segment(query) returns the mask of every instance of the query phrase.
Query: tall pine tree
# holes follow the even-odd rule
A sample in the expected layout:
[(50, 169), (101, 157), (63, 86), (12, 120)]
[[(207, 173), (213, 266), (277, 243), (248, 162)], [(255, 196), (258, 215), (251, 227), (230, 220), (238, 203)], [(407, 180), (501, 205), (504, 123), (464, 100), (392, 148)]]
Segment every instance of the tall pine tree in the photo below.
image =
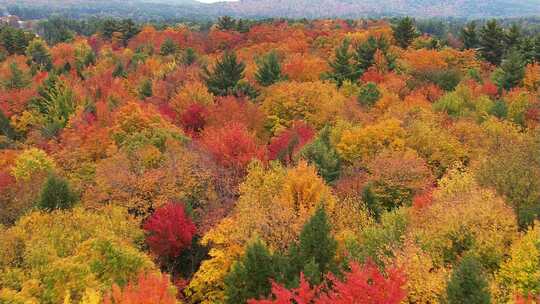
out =
[(335, 256), (337, 248), (337, 243), (332, 235), (330, 225), (327, 214), (324, 207), (319, 207), (315, 213), (304, 226), (299, 237), (299, 243), (291, 247), (290, 258), (290, 272), (289, 277), (293, 277), (296, 279), (300, 272), (304, 273), (309, 281), (313, 284), (320, 283), (324, 275), (331, 271), (335, 271)]
[(72, 207), (76, 203), (77, 199), (76, 194), (72, 191), (68, 182), (64, 179), (54, 175), (49, 176), (42, 189), (38, 203), (38, 208), (42, 210), (52, 211), (58, 209), (68, 209)]
[(282, 71), (277, 53), (275, 51), (271, 51), (265, 56), (257, 63), (258, 69), (255, 75), (255, 77), (258, 83), (263, 86), (269, 86), (283, 79)]
[(477, 31), (477, 25), (475, 21), (472, 21), (466, 25), (461, 31), (461, 37), (464, 45), (464, 49), (474, 49), (478, 47), (479, 45), (479, 39)]
[(501, 89), (509, 90), (519, 85), (523, 79), (525, 74), (525, 66), (523, 58), (521, 54), (517, 50), (512, 50), (505, 59), (497, 70), (494, 78), (496, 82)]
[(327, 78), (335, 82), (338, 86), (342, 85), (344, 81), (349, 80), (354, 83), (356, 81), (363, 71), (359, 71), (354, 68), (352, 62), (353, 54), (349, 51), (350, 45), (350, 40), (344, 39), (341, 45), (336, 49), (335, 54), (335, 59), (329, 62), (329, 64), (332, 69), (332, 71), (328, 73)]
[(393, 35), (398, 45), (402, 48), (407, 48), (418, 35), (413, 18), (407, 17), (400, 20), (397, 25), (393, 26)]
[(511, 27), (506, 31), (505, 35), (505, 39), (506, 47), (507, 50), (517, 48), (519, 47), (522, 37), (521, 28), (515, 23), (511, 25)]
[(271, 279), (276, 278), (276, 264), (274, 259), (269, 251), (261, 241), (257, 240), (252, 244), (248, 246), (244, 255), (240, 260), (233, 265), (232, 269), (225, 278), (225, 303), (230, 304), (241, 304), (250, 299), (266, 298), (271, 292)]
[(465, 256), (458, 267), (453, 272), (447, 287), (447, 299), (449, 304), (469, 304), (473, 303), (478, 304), (487, 304), (491, 303), (491, 298), (487, 281), (485, 279), (481, 265), (474, 256)]
[(235, 53), (227, 51), (220, 60), (217, 61), (212, 71), (210, 71), (205, 67), (203, 71), (203, 77), (209, 91), (215, 95), (220, 96), (224, 96), (233, 94), (235, 88), (239, 82), (244, 76), (245, 65), (243, 62), (239, 62)]
[(505, 37), (503, 29), (499, 25), (496, 20), (491, 20), (485, 24), (480, 31), (480, 52), (483, 58), (491, 63), (495, 65), (499, 65), (505, 52)]

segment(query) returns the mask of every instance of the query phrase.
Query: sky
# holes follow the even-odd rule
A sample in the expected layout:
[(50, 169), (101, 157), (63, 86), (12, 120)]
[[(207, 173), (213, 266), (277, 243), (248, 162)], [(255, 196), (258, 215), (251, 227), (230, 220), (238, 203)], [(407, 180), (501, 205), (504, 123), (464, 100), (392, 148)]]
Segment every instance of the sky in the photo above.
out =
[(197, 1), (205, 3), (213, 3), (217, 2), (230, 1), (238, 1), (236, 0), (197, 0)]

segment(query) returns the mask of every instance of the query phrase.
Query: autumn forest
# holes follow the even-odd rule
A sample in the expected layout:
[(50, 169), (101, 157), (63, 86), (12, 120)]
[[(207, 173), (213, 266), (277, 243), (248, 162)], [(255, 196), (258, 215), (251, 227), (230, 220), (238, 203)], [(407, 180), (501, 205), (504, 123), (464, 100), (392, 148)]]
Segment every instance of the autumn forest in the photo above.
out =
[(59, 26), (58, 19), (41, 24), (42, 31), (0, 26), (0, 304), (214, 304), (435, 304), (540, 303), (540, 157), (540, 35), (517, 25), (488, 20), (463, 24), (456, 34), (432, 35), (422, 30), (416, 20), (409, 18), (389, 19), (251, 20), (221, 17), (206, 28), (190, 23), (155, 25), (116, 19), (94, 20), (94, 30), (85, 32)]

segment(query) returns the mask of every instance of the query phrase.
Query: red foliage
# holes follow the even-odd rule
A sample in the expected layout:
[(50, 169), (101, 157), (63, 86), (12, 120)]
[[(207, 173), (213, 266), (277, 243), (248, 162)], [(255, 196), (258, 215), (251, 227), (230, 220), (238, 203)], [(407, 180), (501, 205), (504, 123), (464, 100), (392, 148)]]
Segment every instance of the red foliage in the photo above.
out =
[(413, 207), (417, 210), (421, 210), (431, 205), (433, 201), (433, 192), (434, 191), (430, 190), (423, 193), (416, 195), (413, 199)]
[(7, 172), (0, 172), (0, 191), (2, 191), (10, 187), (14, 184), (15, 184), (15, 179), (12, 175)]
[(405, 286), (406, 280), (405, 276), (399, 269), (393, 268), (387, 270), (387, 277), (384, 276), (373, 263), (369, 262), (363, 266), (353, 263), (351, 266), (351, 272), (347, 273), (342, 282), (333, 275), (329, 275), (328, 278), (330, 289), (325, 293), (323, 286), (318, 286), (311, 288), (302, 275), (299, 288), (290, 291), (279, 285), (273, 284), (272, 290), (275, 300), (249, 300), (248, 304), (289, 304), (294, 302), (301, 304), (398, 304), (405, 298), (406, 294)]
[(382, 83), (384, 80), (384, 75), (379, 72), (373, 67), (371, 67), (363, 74), (361, 78), (362, 82), (366, 83), (371, 82), (378, 84)]
[(200, 143), (213, 157), (217, 163), (226, 168), (232, 170), (235, 176), (243, 175), (248, 164), (254, 159), (264, 159), (264, 149), (257, 143), (254, 135), (249, 132), (245, 125), (233, 122), (223, 126), (217, 127), (209, 127), (205, 129), (200, 139)]
[(171, 291), (168, 276), (139, 274), (137, 282), (131, 282), (123, 289), (121, 289), (115, 284), (112, 289), (112, 293), (104, 297), (104, 304), (177, 304), (175, 296)]
[(236, 98), (232, 96), (226, 96), (228, 97), (218, 98), (216, 104), (212, 106), (209, 110), (207, 122), (209, 126), (221, 127), (224, 125), (234, 122), (243, 123), (250, 131), (255, 131), (263, 126), (266, 117), (259, 107), (253, 103), (245, 100)]
[(486, 81), (482, 86), (481, 92), (486, 95), (487, 95), (492, 98), (494, 98), (498, 96), (498, 92), (499, 92), (498, 88), (495, 84), (490, 81)]
[(196, 232), (196, 228), (192, 221), (186, 214), (182, 204), (170, 203), (156, 210), (144, 224), (143, 227), (149, 234), (146, 240), (152, 252), (160, 257), (166, 257), (173, 258), (179, 256), (182, 250), (191, 246), (192, 239)]
[(531, 295), (529, 294), (526, 298), (520, 295), (517, 295), (516, 298), (515, 303), (518, 304), (535, 304), (540, 303), (540, 297)]
[(204, 127), (206, 123), (207, 111), (205, 107), (199, 104), (195, 103), (189, 106), (181, 115), (180, 118), (181, 125), (183, 126), (185, 132), (191, 135), (195, 135), (201, 131)]
[(306, 145), (314, 136), (315, 130), (308, 125), (301, 121), (298, 121), (293, 123), (292, 127), (282, 132), (271, 140), (271, 142), (268, 147), (269, 157), (270, 160), (280, 160), (287, 164), (291, 163), (293, 160), (293, 156), (300, 151), (302, 147)]

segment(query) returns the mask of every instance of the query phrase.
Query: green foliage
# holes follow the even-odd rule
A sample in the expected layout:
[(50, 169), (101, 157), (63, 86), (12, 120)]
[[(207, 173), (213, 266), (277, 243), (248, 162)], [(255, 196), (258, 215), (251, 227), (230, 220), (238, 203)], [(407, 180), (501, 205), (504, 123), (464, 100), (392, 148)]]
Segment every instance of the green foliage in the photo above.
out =
[(116, 78), (125, 78), (127, 77), (127, 73), (126, 71), (123, 63), (119, 61), (120, 62), (117, 62), (113, 71), (112, 76)]
[(281, 67), (277, 53), (275, 51), (271, 51), (258, 62), (257, 63), (258, 70), (255, 75), (255, 77), (258, 83), (263, 86), (269, 86), (283, 79), (284, 77), (282, 74)]
[(304, 226), (300, 235), (298, 244), (292, 246), (289, 255), (289, 271), (291, 276), (297, 279), (300, 272), (304, 272), (308, 280), (313, 284), (321, 282), (325, 274), (330, 271), (336, 272), (335, 256), (337, 248), (337, 243), (332, 234), (328, 217), (324, 207), (319, 207), (315, 213)]
[(231, 52), (226, 52), (221, 59), (217, 61), (212, 71), (209, 71), (205, 66), (203, 73), (203, 77), (210, 92), (218, 96), (222, 96), (231, 95), (237, 85), (244, 77), (245, 64), (242, 62), (238, 62), (236, 54)]
[(515, 23), (511, 25), (511, 27), (506, 31), (505, 36), (506, 49), (510, 49), (517, 48), (521, 43), (522, 35), (520, 26)]
[(138, 96), (140, 100), (143, 100), (149, 97), (153, 96), (153, 89), (152, 80), (150, 79), (144, 79), (138, 89)]
[(474, 49), (478, 47), (479, 45), (479, 39), (477, 29), (477, 25), (475, 21), (472, 21), (465, 26), (467, 27), (462, 28), (461, 33), (461, 38), (463, 42), (465, 50), (466, 49)]
[(461, 261), (458, 267), (453, 272), (447, 287), (447, 298), (449, 304), (467, 304), (472, 303), (483, 304), (487, 304), (491, 303), (491, 295), (490, 295), (488, 283), (483, 273), (482, 266), (473, 255), (466, 255)]
[(3, 82), (4, 87), (8, 89), (21, 89), (27, 87), (31, 82), (29, 78), (23, 73), (15, 62), (12, 62), (9, 67), (10, 69), (11, 75), (7, 80)]
[(176, 54), (179, 50), (179, 45), (171, 39), (169, 38), (167, 38), (163, 43), (160, 48), (160, 55), (165, 56), (172, 55)]
[(375, 83), (369, 82), (361, 87), (357, 99), (359, 104), (360, 104), (364, 106), (369, 107), (373, 106), (381, 97), (382, 95), (377, 86)]
[(10, 56), (11, 55), (16, 54), (20, 55), (24, 55), (26, 49), (35, 36), (33, 33), (19, 29), (16, 29), (10, 26), (4, 25), (6, 26), (0, 26), (0, 43)]
[(480, 52), (483, 58), (494, 65), (498, 65), (501, 61), (505, 51), (505, 37), (503, 29), (501, 28), (496, 20), (491, 20), (482, 27), (480, 31)]
[(389, 43), (384, 36), (377, 38), (373, 36), (369, 36), (367, 40), (363, 43), (359, 43), (356, 47), (354, 57), (355, 62), (357, 71), (361, 74), (371, 67), (375, 62), (375, 54), (377, 50), (380, 50), (385, 56), (390, 66), (392, 66), (395, 60), (389, 53)]
[(33, 174), (40, 173), (46, 173), (51, 172), (55, 169), (55, 164), (53, 160), (42, 150), (35, 148), (31, 148), (22, 152), (17, 158), (13, 167), (11, 171), (12, 175), (18, 180), (24, 180), (28, 181), (32, 178)]
[(398, 21), (397, 25), (393, 26), (393, 34), (394, 38), (399, 46), (403, 48), (407, 48), (413, 41), (418, 35), (413, 19), (409, 17), (406, 17)]
[(16, 139), (17, 135), (16, 131), (11, 127), (10, 121), (6, 116), (3, 111), (0, 110), (0, 135), (4, 136), (11, 140), (12, 140)]
[(340, 88), (344, 81), (356, 82), (362, 71), (358, 71), (352, 64), (353, 55), (350, 51), (350, 40), (344, 39), (341, 45), (335, 51), (335, 56), (334, 60), (329, 62), (329, 64), (332, 69), (332, 71), (327, 74), (325, 77), (335, 82)]
[(42, 40), (38, 39), (34, 39), (28, 46), (26, 50), (26, 55), (38, 70), (44, 70), (48, 71), (53, 68), (52, 61), (50, 53), (48, 48)]
[(494, 75), (495, 82), (499, 87), (501, 89), (509, 90), (519, 85), (524, 78), (525, 70), (525, 66), (524, 61), (522, 56), (519, 52), (515, 51), (511, 51), (504, 61), (502, 63), (500, 67)]
[(70, 21), (64, 18), (55, 16), (47, 20), (39, 21), (38, 27), (42, 36), (49, 45), (54, 45), (59, 43), (63, 43), (67, 42), (72, 41), (76, 34), (70, 29)]
[(339, 178), (341, 169), (341, 160), (337, 151), (330, 141), (331, 128), (326, 125), (319, 133), (316, 139), (311, 143), (304, 147), (300, 154), (302, 158), (304, 158), (316, 166), (319, 175), (324, 178), (327, 183), (331, 183), (335, 181)]
[(248, 246), (244, 255), (240, 260), (234, 264), (231, 271), (225, 278), (225, 291), (226, 299), (225, 303), (235, 304), (246, 303), (247, 300), (251, 299), (266, 298), (271, 292), (271, 280), (276, 277), (275, 260), (264, 244), (259, 239), (252, 244)]
[(189, 47), (190, 48), (186, 48), (182, 53), (181, 58), (181, 63), (186, 66), (190, 66), (196, 63), (198, 57), (196, 52), (193, 48)]
[(54, 175), (50, 175), (44, 185), (41, 192), (37, 205), (40, 210), (50, 211), (58, 209), (67, 209), (72, 208), (77, 201), (77, 195), (72, 191), (68, 181), (61, 177)]

